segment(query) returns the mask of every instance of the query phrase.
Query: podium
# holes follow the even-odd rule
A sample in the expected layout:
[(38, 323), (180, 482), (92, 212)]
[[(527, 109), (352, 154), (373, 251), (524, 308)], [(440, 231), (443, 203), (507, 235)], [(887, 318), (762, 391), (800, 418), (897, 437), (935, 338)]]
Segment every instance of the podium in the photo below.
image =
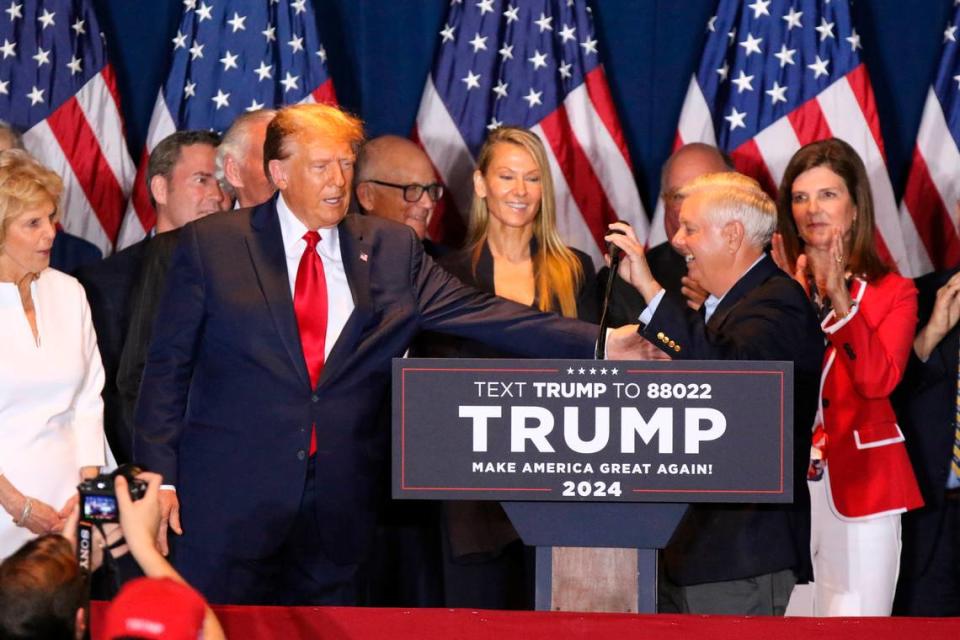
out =
[(524, 543), (536, 548), (536, 609), (656, 613), (658, 550), (665, 547), (691, 502), (792, 502), (792, 362), (616, 362), (561, 360), (481, 360), (397, 359), (393, 369), (393, 496), (398, 499), (499, 500)]

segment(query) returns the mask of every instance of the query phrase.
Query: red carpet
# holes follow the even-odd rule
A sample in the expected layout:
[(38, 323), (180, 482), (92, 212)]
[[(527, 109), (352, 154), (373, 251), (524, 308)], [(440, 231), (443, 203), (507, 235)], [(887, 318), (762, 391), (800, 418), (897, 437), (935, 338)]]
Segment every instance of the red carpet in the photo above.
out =
[[(430, 609), (317, 608), (249, 607), (214, 607), (230, 640), (321, 638), (325, 640), (362, 640), (376, 638), (395, 640), (449, 640), (453, 639), (500, 640), (510, 638), (529, 640), (594, 639), (598, 638), (669, 640), (792, 640), (848, 640), (859, 638), (874, 640), (957, 640), (960, 636), (960, 618), (942, 619), (898, 618), (845, 618), (831, 619), (789, 618), (785, 619), (706, 616), (553, 613)], [(94, 602), (92, 638), (98, 640), (105, 604)]]

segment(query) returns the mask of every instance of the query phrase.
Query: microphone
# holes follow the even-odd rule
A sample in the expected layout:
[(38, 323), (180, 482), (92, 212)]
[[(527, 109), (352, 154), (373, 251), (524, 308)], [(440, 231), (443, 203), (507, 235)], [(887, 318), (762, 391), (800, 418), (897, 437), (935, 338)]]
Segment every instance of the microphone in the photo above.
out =
[[(600, 326), (598, 338), (596, 342), (595, 359), (600, 360), (604, 358), (605, 352), (605, 345), (607, 330), (609, 323), (609, 304), (614, 283), (622, 256), (622, 250), (616, 245), (611, 242), (607, 244), (607, 252), (610, 257), (610, 264), (606, 282), (601, 311)], [(626, 235), (624, 231), (617, 229), (611, 229), (609, 233), (616, 233)]]

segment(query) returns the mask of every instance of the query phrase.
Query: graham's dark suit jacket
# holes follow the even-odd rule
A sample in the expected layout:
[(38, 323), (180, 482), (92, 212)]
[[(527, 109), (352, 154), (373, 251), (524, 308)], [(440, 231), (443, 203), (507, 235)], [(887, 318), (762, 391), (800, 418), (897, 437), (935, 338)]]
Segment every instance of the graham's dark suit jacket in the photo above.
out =
[[(942, 520), (945, 491), (953, 445), (957, 389), (958, 355), (960, 348), (960, 325), (953, 328), (934, 349), (925, 363), (920, 361), (912, 350), (904, 377), (893, 397), (894, 406), (926, 507), (902, 515), (903, 552), (901, 561), (902, 581), (924, 571), (930, 561)], [(919, 291), (918, 304), (919, 328), (925, 327), (931, 317), (938, 289), (956, 273), (956, 269), (947, 272), (931, 274), (914, 280)]]
[[(665, 551), (667, 575), (680, 586), (746, 578), (792, 568), (804, 579), (809, 575), (809, 498), (805, 476), (809, 458), (811, 430), (815, 416), (824, 343), (817, 317), (802, 288), (772, 262), (766, 255), (729, 290), (706, 325), (702, 315), (665, 295), (650, 323), (640, 333), (675, 359), (714, 360), (781, 360), (794, 362), (794, 503), (785, 505), (692, 505)], [(670, 348), (670, 340), (680, 349)]]
[(91, 315), (104, 368), (105, 378), (103, 393), (104, 405), (104, 429), (115, 457), (121, 463), (130, 461), (132, 452), (132, 426), (124, 419), (123, 408), (116, 384), (116, 376), (129, 322), (131, 292), (139, 278), (144, 256), (149, 239), (145, 239), (103, 260), (79, 269), (75, 275), (84, 287), (91, 309)]
[(299, 338), (274, 199), (255, 208), (211, 215), (185, 226), (171, 264), (146, 363), (136, 414), (135, 458), (178, 488), (185, 544), (237, 557), (263, 557), (275, 551), (287, 536), (297, 514), (305, 482), (311, 424), (317, 427), (316, 481), (321, 550), (335, 563), (357, 562), (372, 531), (378, 497), (386, 491), (389, 428), (377, 418), (389, 388), (392, 358), (401, 356), (421, 329), (449, 332), (534, 356), (585, 358), (593, 352), (596, 326), (536, 312), (465, 286), (433, 263), (410, 228), (374, 217), (349, 215), (339, 224), (339, 241), (355, 308), (328, 357), (317, 388), (311, 389)]

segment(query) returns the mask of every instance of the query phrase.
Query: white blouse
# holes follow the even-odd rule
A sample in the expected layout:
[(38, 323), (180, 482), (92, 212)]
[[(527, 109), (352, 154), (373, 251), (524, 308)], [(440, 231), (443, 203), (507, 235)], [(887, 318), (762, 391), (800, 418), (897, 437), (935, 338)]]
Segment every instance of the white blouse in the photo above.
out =
[[(75, 492), (81, 467), (105, 465), (102, 392), (104, 373), (85, 293), (76, 279), (48, 267), (31, 285), (39, 337), (35, 340), (15, 283), (0, 283), (0, 473), (23, 494), (45, 502), (58, 511)], [(35, 535), (25, 528), (15, 526), (5, 513), (0, 510), (0, 558), (6, 557)]]

